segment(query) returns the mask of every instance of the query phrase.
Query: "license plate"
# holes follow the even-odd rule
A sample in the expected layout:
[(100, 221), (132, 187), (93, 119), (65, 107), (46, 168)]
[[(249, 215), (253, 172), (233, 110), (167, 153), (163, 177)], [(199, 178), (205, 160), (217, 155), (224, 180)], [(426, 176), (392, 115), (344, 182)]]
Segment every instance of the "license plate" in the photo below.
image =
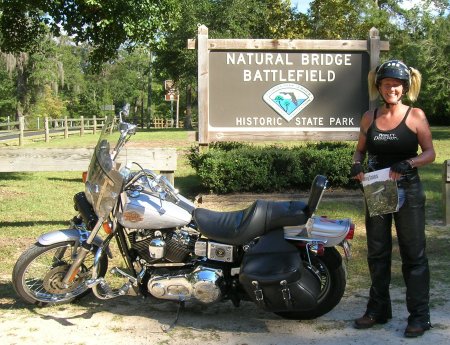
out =
[(342, 248), (343, 246), (345, 256), (347, 260), (351, 258), (351, 248), (350, 243), (346, 240), (345, 239), (342, 243)]

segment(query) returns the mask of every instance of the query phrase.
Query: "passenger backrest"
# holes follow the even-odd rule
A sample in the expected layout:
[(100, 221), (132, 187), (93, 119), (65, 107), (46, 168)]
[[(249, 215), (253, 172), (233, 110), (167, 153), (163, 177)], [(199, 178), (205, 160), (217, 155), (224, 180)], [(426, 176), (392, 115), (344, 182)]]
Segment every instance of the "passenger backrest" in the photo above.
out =
[(328, 185), (328, 181), (326, 177), (322, 175), (317, 175), (314, 179), (311, 188), (307, 208), (308, 213), (308, 217), (311, 217), (315, 212), (321, 199), (324, 192)]

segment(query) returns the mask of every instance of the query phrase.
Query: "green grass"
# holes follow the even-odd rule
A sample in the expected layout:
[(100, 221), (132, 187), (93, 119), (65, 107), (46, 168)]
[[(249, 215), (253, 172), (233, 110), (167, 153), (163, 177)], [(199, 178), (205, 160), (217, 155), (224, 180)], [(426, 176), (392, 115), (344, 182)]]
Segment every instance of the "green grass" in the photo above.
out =
[[(14, 264), (21, 252), (35, 240), (42, 233), (66, 227), (70, 219), (75, 215), (72, 198), (75, 193), (83, 190), (80, 173), (76, 172), (56, 173), (0, 173), (0, 254), (2, 258), (0, 265), (0, 300), (7, 299), (6, 307), (15, 299), (10, 280), (11, 272)], [(450, 157), (450, 127), (433, 128), (434, 145), (438, 156), (434, 163), (420, 169), (421, 177), (424, 183), (427, 197), (427, 243), (433, 284), (450, 286), (450, 278), (446, 269), (450, 263), (450, 255), (449, 226), (443, 226), (442, 187), (443, 162)], [(350, 217), (356, 223), (356, 234), (352, 244), (353, 257), (347, 265), (349, 279), (347, 293), (369, 286), (369, 276), (366, 261), (366, 248), (362, 199), (348, 199), (344, 200), (324, 198), (319, 213), (334, 218)], [(151, 147), (176, 147), (179, 153), (178, 168), (175, 174), (175, 184), (182, 194), (192, 198), (202, 190), (194, 170), (190, 167), (184, 154), (189, 147), (195, 144), (192, 133), (179, 129), (141, 130), (132, 138), (132, 142)], [(85, 136), (72, 135), (69, 139), (53, 139), (50, 144), (39, 141), (26, 143), (26, 147), (91, 147), (95, 145), (99, 135), (86, 134)], [(394, 246), (393, 277), (393, 286), (403, 286), (398, 248)], [(234, 210), (247, 205), (237, 202)]]

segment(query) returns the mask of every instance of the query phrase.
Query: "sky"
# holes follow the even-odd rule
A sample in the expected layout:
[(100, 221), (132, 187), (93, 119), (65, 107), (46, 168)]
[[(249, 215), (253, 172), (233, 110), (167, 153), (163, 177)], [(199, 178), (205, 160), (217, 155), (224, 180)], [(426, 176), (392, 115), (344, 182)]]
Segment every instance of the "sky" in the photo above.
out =
[(293, 7), (296, 7), (299, 12), (306, 13), (309, 7), (310, 1), (311, 0), (291, 0), (291, 3)]

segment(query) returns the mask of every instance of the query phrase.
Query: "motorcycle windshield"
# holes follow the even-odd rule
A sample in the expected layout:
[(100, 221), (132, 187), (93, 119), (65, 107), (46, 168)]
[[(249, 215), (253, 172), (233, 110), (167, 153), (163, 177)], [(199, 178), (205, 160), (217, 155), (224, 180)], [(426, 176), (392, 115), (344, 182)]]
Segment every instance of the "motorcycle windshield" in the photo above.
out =
[(115, 205), (122, 189), (124, 182), (124, 177), (119, 173), (120, 165), (113, 160), (116, 156), (115, 147), (117, 144), (121, 133), (117, 129), (117, 123), (114, 116), (109, 116), (106, 120), (100, 137), (95, 149), (89, 165), (85, 191), (87, 198), (93, 207), (97, 216), (103, 218), (107, 217)]

